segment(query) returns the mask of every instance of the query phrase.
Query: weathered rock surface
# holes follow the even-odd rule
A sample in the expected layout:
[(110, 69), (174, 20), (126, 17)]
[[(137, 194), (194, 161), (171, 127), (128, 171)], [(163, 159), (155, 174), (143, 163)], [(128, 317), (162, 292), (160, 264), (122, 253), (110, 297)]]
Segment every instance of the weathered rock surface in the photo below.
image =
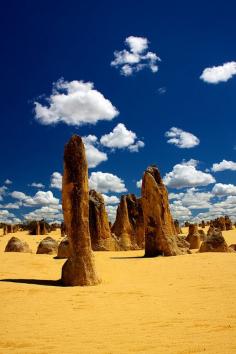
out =
[(119, 242), (119, 244), (122, 250), (131, 250), (140, 249), (144, 247), (144, 228), (142, 207), (140, 199), (136, 198), (135, 194), (130, 194), (126, 195), (122, 195), (120, 202), (117, 209), (116, 219), (113, 225), (111, 230), (113, 234), (115, 234)]
[(183, 250), (178, 247), (176, 240), (176, 233), (173, 220), (170, 212), (168, 198), (168, 194), (165, 186), (161, 178), (159, 171), (156, 166), (151, 166), (145, 171), (142, 183), (142, 202), (145, 236), (145, 257), (152, 257), (160, 255), (169, 256), (173, 256), (183, 254)]
[(71, 254), (63, 266), (62, 271), (62, 283), (67, 286), (88, 285), (95, 285), (100, 282), (95, 267), (94, 257), (92, 252), (90, 235), (89, 230), (89, 200), (88, 177), (88, 169), (84, 145), (81, 138), (78, 136), (74, 135), (66, 145), (64, 152), (64, 170), (62, 188), (62, 201), (64, 217), (67, 233), (71, 248)]
[(228, 217), (230, 216), (225, 216), (225, 227), (227, 231), (230, 230), (234, 229), (233, 228), (233, 224), (230, 218)]
[(58, 246), (58, 244), (56, 240), (55, 240), (51, 237), (46, 237), (39, 243), (38, 248), (36, 253), (39, 254), (57, 254)]
[(115, 239), (112, 235), (110, 227), (107, 213), (105, 207), (104, 199), (102, 195), (94, 190), (90, 190), (89, 195), (89, 225), (91, 241), (92, 249), (95, 251), (115, 251), (119, 246)]
[(204, 241), (206, 238), (207, 237), (204, 231), (205, 230), (198, 230), (198, 232), (200, 236), (201, 241)]
[(222, 234), (221, 230), (217, 229), (215, 229), (211, 232), (211, 236), (210, 234), (205, 241), (203, 241), (199, 250), (199, 252), (230, 252), (231, 250), (228, 246)]
[(20, 239), (16, 237), (12, 237), (8, 242), (5, 249), (5, 252), (15, 252), (30, 253), (32, 252), (29, 246), (26, 242), (21, 241)]
[(69, 258), (71, 254), (70, 245), (68, 238), (69, 237), (67, 237), (63, 239), (60, 243), (58, 247), (58, 251), (56, 259), (57, 258)]
[(196, 224), (190, 224), (189, 227), (189, 232), (186, 238), (186, 241), (189, 242), (190, 246), (190, 249), (199, 249), (201, 241), (201, 239), (200, 235), (198, 231), (198, 225)]
[(182, 234), (182, 231), (178, 220), (174, 220), (174, 224), (175, 228), (177, 234)]
[(62, 222), (61, 225), (60, 230), (61, 228), (61, 237), (65, 237), (66, 235), (66, 227), (64, 222)]

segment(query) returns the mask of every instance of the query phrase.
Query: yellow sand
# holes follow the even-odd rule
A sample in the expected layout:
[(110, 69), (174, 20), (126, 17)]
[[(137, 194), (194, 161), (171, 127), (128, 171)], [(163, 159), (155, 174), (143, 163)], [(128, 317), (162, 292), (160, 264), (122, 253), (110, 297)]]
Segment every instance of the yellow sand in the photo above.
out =
[[(123, 252), (104, 252), (96, 253), (96, 264), (103, 281), (101, 285), (94, 287), (83, 287), (66, 288), (58, 286), (53, 281), (59, 279), (64, 260), (57, 260), (48, 255), (4, 253), (5, 246), (11, 235), (0, 237), (0, 281), (0, 353), (29, 354), (82, 354), (86, 353), (117, 354), (137, 353), (142, 354), (153, 353), (157, 354), (220, 353), (236, 353), (236, 253), (225, 254), (215, 253), (194, 254), (185, 256), (148, 259), (139, 258), (143, 255), (143, 251)], [(28, 241), (34, 252), (42, 236), (27, 236), (25, 232), (17, 232), (16, 236)], [(229, 243), (236, 242), (236, 230), (223, 233)], [(54, 237), (59, 238), (59, 233), (54, 232)]]

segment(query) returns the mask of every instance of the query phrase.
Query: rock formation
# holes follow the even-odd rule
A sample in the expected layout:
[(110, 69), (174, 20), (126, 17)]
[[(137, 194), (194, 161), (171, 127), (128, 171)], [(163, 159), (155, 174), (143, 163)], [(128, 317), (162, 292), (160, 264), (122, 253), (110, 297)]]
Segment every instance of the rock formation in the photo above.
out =
[(214, 228), (209, 236), (207, 236), (206, 240), (202, 242), (199, 252), (230, 252), (231, 250), (228, 246), (222, 234), (221, 230)]
[(200, 235), (198, 231), (198, 225), (196, 224), (189, 224), (189, 232), (186, 238), (186, 241), (189, 242), (190, 245), (190, 249), (199, 249), (201, 241), (201, 239)]
[(178, 220), (174, 220), (175, 229), (177, 234), (182, 234), (182, 232), (181, 228), (179, 224), (179, 221)]
[(104, 200), (102, 195), (94, 190), (90, 190), (89, 195), (89, 225), (91, 241), (92, 249), (95, 251), (113, 251), (117, 250), (118, 246), (119, 246), (116, 240), (112, 236), (109, 224), (108, 216), (106, 211), (105, 206)]
[(224, 231), (226, 230), (225, 219), (224, 217), (218, 217), (220, 218), (215, 218), (217, 219), (213, 220), (212, 224), (214, 227), (215, 228), (220, 229), (218, 230)]
[(200, 236), (201, 241), (204, 241), (206, 238), (207, 237), (204, 231), (205, 230), (198, 230), (198, 232)]
[(58, 246), (58, 244), (56, 240), (55, 240), (51, 237), (46, 237), (39, 243), (38, 248), (36, 253), (39, 254), (57, 254)]
[(206, 225), (204, 220), (202, 220), (201, 224), (201, 228), (205, 228)]
[(63, 239), (60, 243), (58, 247), (58, 251), (56, 259), (57, 258), (69, 258), (71, 254), (70, 244), (68, 238), (69, 237), (67, 237)]
[(88, 169), (84, 145), (81, 138), (78, 136), (74, 135), (66, 145), (64, 152), (64, 170), (62, 188), (62, 202), (63, 206), (64, 220), (71, 248), (71, 254), (63, 266), (62, 271), (62, 283), (67, 286), (88, 285), (95, 285), (100, 282), (95, 269), (94, 257), (91, 248), (91, 242), (89, 230), (89, 200), (88, 177)]
[(122, 195), (120, 202), (117, 209), (116, 218), (111, 230), (116, 236), (119, 242), (121, 249), (126, 250), (131, 250), (140, 249), (144, 247), (144, 232), (143, 215), (141, 201), (133, 194), (129, 194), (127, 195)]
[(176, 240), (176, 233), (173, 220), (170, 212), (168, 198), (168, 194), (165, 186), (161, 178), (159, 171), (156, 166), (151, 166), (145, 171), (142, 183), (142, 202), (145, 236), (145, 257), (152, 257), (160, 255), (169, 256), (175, 256), (183, 253), (182, 251), (178, 246)]
[(65, 224), (63, 221), (61, 224), (61, 237), (65, 237), (66, 235), (66, 229)]
[(16, 237), (12, 237), (8, 242), (5, 249), (5, 252), (15, 252), (30, 253), (32, 252), (27, 243), (22, 241), (18, 238)]
[(225, 216), (225, 227), (227, 231), (230, 230), (234, 229), (233, 228), (233, 225), (231, 219), (230, 220), (229, 216)]

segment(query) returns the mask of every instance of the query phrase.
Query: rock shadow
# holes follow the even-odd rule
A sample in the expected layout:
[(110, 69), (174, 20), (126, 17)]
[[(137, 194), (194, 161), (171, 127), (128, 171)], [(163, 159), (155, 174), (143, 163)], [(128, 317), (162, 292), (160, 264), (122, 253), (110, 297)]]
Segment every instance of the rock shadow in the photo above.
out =
[(14, 283), (31, 284), (36, 285), (53, 286), (59, 286), (63, 287), (61, 280), (53, 280), (35, 279), (0, 279), (0, 282), (9, 282)]

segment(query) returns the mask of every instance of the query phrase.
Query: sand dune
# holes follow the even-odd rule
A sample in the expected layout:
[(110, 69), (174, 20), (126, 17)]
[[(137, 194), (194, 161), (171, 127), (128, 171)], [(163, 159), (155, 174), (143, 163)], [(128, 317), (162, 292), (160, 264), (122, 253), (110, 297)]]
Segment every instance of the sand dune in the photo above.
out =
[[(95, 353), (110, 354), (137, 353), (142, 354), (151, 353), (159, 354), (168, 353), (172, 354), (207, 353), (236, 353), (236, 253), (227, 254), (213, 253), (195, 254), (183, 256), (147, 259), (142, 258), (143, 251), (117, 252), (99, 252), (95, 254), (97, 267), (103, 282), (100, 286), (66, 288), (58, 286), (56, 281), (60, 278), (61, 268), (65, 260), (57, 260), (48, 255), (4, 253), (5, 245), (11, 236), (0, 237), (0, 258), (1, 262), (0, 279), (0, 319), (1, 323), (0, 342), (0, 353), (28, 354), (46, 354), (50, 353), (61, 354), (91, 354)], [(27, 235), (23, 232), (17, 232), (16, 236), (27, 241), (35, 253), (38, 244), (43, 237)], [(224, 232), (228, 244), (236, 243), (236, 230)], [(59, 238), (59, 233), (53, 231), (52, 236)]]

